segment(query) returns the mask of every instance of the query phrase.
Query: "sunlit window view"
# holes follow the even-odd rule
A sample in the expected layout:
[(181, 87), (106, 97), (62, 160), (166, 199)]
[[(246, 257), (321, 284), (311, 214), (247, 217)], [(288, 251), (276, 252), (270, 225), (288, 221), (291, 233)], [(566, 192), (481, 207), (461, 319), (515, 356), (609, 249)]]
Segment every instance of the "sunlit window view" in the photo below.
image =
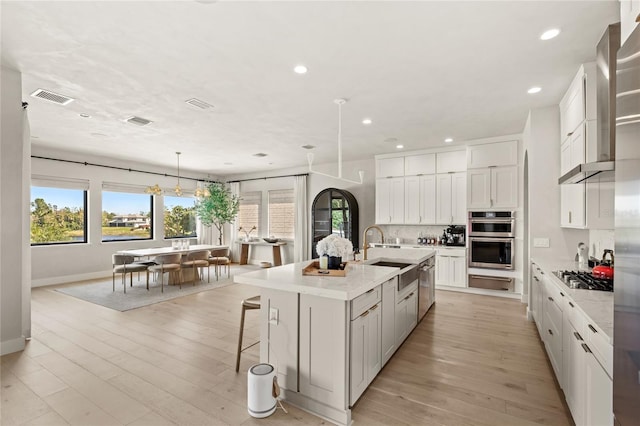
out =
[(279, 238), (288, 238), (293, 239), (294, 235), (294, 200), (293, 189), (285, 190), (273, 190), (268, 192), (269, 200), (269, 235)]
[(260, 236), (261, 202), (262, 193), (258, 191), (259, 192), (248, 192), (241, 194), (239, 205), (239, 209), (237, 218), (237, 222), (242, 229), (239, 235), (242, 237)]
[(30, 240), (32, 245), (75, 243), (87, 242), (86, 221), (86, 191), (82, 190), (31, 186), (30, 213)]
[(118, 192), (102, 191), (102, 241), (120, 241), (125, 240), (148, 239), (152, 239), (152, 196), (145, 194)]
[(168, 239), (170, 238), (193, 237), (197, 237), (196, 228), (195, 201), (193, 197), (184, 197), (164, 196), (164, 238)]

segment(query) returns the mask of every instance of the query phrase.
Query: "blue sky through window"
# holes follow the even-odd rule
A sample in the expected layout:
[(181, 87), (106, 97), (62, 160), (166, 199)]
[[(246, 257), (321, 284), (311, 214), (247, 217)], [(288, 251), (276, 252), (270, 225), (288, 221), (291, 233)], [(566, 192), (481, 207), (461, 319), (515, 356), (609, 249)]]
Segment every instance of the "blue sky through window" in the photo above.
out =
[(145, 214), (149, 213), (150, 207), (150, 195), (143, 194), (116, 192), (102, 191), (102, 210), (111, 213), (116, 213), (117, 215), (138, 214), (141, 212)]
[(60, 209), (66, 207), (79, 209), (84, 208), (84, 195), (82, 190), (41, 187), (31, 186), (31, 201), (33, 201), (37, 198), (42, 198), (48, 204), (55, 205)]

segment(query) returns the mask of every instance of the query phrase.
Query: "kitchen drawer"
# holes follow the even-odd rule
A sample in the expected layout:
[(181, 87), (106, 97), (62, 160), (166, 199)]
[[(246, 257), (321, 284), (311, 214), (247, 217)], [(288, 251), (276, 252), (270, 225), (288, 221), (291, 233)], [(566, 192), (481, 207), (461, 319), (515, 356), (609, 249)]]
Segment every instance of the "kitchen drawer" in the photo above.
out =
[(552, 297), (553, 301), (558, 304), (558, 308), (562, 311), (564, 308), (566, 296), (566, 290), (561, 289), (558, 285), (554, 282), (552, 277), (546, 278), (547, 290), (547, 296)]
[(351, 320), (353, 320), (369, 309), (376, 304), (381, 301), (381, 286), (378, 286), (361, 295), (351, 301)]
[(580, 310), (577, 305), (572, 299), (565, 295), (563, 302), (564, 302), (563, 310), (563, 314), (575, 329), (579, 333), (584, 340), (586, 331), (586, 319), (584, 315)]
[(587, 344), (598, 361), (604, 369), (609, 377), (612, 378), (613, 370), (613, 346), (609, 343), (609, 339), (593, 321), (587, 320), (585, 331), (586, 336), (583, 336)]
[(407, 296), (412, 292), (416, 292), (418, 289), (418, 280), (417, 280), (412, 283), (404, 288), (401, 291), (400, 290), (396, 296), (396, 302), (398, 302), (403, 299)]

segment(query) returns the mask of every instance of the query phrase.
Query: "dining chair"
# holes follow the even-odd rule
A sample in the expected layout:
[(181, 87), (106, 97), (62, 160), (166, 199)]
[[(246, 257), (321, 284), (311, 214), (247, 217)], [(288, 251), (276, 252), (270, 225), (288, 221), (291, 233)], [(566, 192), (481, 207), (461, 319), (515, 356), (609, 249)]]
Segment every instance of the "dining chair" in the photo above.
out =
[(210, 267), (209, 258), (210, 252), (207, 250), (202, 250), (200, 251), (195, 251), (187, 254), (186, 259), (181, 264), (183, 268), (192, 268), (193, 274), (193, 285), (195, 285), (196, 277), (198, 277), (198, 267), (203, 275), (203, 268), (207, 268), (208, 283), (210, 280)]
[(240, 364), (241, 353), (253, 346), (259, 343), (259, 341), (253, 343), (244, 348), (242, 347), (243, 341), (244, 328), (245, 318), (245, 314), (247, 310), (251, 310), (260, 309), (261, 305), (261, 299), (259, 295), (246, 299), (242, 300), (241, 305), (241, 319), (239, 333), (235, 371), (238, 372)]
[(226, 267), (227, 277), (231, 276), (230, 275), (230, 267), (229, 248), (219, 249), (211, 250), (211, 256), (208, 260), (210, 265), (215, 265), (216, 281), (218, 278), (221, 265), (222, 266)]
[(115, 292), (115, 274), (120, 273), (125, 295), (126, 293), (126, 274), (130, 274), (130, 285), (132, 288), (132, 280), (133, 272), (146, 272), (147, 275), (146, 280), (147, 291), (149, 288), (149, 277), (148, 266), (144, 264), (136, 263), (134, 256), (117, 254), (112, 254), (112, 280), (113, 292)]
[(172, 254), (159, 255), (154, 258), (155, 265), (149, 266), (148, 271), (160, 274), (161, 292), (164, 291), (163, 277), (165, 272), (169, 274), (169, 279), (173, 275), (175, 281), (176, 277), (181, 289), (182, 282), (181, 253), (176, 253)]

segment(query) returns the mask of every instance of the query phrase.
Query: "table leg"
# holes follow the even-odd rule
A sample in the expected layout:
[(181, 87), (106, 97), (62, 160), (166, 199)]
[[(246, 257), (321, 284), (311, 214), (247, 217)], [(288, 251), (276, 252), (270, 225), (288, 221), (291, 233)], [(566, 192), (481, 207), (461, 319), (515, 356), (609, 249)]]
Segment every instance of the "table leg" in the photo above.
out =
[(281, 252), (281, 246), (277, 245), (272, 246), (273, 252), (273, 262), (274, 266), (280, 266), (282, 265)]
[(248, 257), (249, 245), (247, 244), (241, 244), (240, 265), (244, 265), (248, 263)]

